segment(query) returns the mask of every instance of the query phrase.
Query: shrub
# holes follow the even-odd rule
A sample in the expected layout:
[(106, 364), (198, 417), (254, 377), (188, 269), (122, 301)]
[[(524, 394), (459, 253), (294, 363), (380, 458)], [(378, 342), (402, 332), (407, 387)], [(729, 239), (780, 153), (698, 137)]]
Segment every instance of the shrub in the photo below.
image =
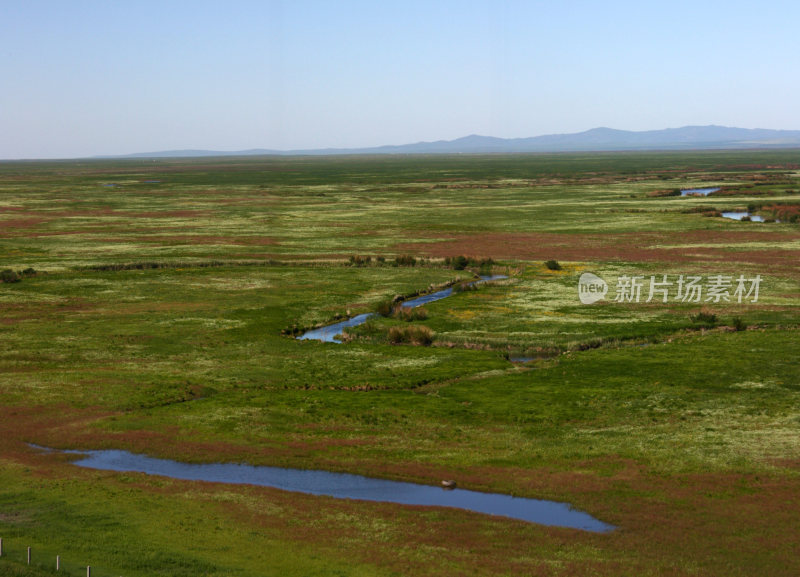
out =
[(307, 331), (303, 328), (295, 324), (285, 328), (281, 330), (281, 334), (285, 336), (297, 336), (302, 334)]
[(387, 337), (389, 342), (393, 344), (399, 344), (405, 342), (405, 332), (403, 327), (391, 327), (388, 332)]
[(1, 271), (0, 272), (0, 280), (4, 283), (13, 283), (20, 282), (21, 278), (16, 272), (11, 269), (6, 269)]
[(747, 325), (743, 320), (742, 318), (738, 317), (734, 317), (733, 320), (733, 327), (735, 331), (743, 331), (747, 329)]
[(562, 268), (558, 261), (556, 260), (550, 259), (552, 260), (548, 260), (544, 263), (547, 269), (552, 270), (562, 270)]
[(451, 262), (454, 270), (464, 270), (470, 261), (465, 256), (461, 255), (460, 256), (454, 257)]
[(717, 320), (716, 315), (708, 311), (703, 310), (694, 315), (690, 315), (690, 320), (694, 323), (712, 325), (716, 324)]
[(416, 258), (411, 255), (400, 255), (395, 258), (395, 264), (398, 266), (409, 266), (414, 267), (416, 264)]
[(378, 304), (376, 308), (376, 312), (383, 317), (387, 317), (391, 316), (394, 308), (395, 302), (391, 299), (386, 299)]

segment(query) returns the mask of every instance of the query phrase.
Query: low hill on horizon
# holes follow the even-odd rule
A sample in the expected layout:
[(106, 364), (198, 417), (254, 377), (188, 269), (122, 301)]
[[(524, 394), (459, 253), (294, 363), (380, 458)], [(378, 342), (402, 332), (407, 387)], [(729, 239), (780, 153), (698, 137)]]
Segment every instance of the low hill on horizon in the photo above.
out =
[(577, 133), (544, 135), (524, 138), (504, 138), (476, 135), (471, 135), (456, 139), (362, 148), (337, 148), (294, 150), (254, 149), (235, 151), (194, 150), (189, 149), (107, 156), (101, 158), (164, 158), (217, 156), (298, 155), (415, 154), (504, 153), (545, 152), (572, 152), (653, 150), (695, 150), (763, 148), (800, 148), (800, 130), (749, 129), (709, 125), (645, 131), (628, 131), (601, 127)]

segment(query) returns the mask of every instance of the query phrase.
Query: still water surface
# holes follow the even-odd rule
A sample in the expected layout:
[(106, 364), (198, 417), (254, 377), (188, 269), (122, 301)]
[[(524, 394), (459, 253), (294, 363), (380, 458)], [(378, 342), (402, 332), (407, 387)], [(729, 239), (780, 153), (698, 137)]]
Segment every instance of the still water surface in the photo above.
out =
[(454, 508), (517, 519), (539, 524), (572, 528), (596, 532), (607, 532), (615, 528), (596, 519), (587, 513), (573, 509), (569, 504), (552, 501), (523, 498), (461, 489), (447, 490), (434, 486), (370, 478), (357, 475), (314, 470), (293, 469), (241, 464), (192, 464), (150, 457), (119, 450), (99, 450), (95, 451), (65, 451), (81, 457), (73, 463), (80, 467), (121, 472), (137, 472), (185, 480), (266, 486), (289, 491), (348, 499), (396, 503), (406, 505), (437, 506)]
[(681, 190), (681, 196), (690, 196), (699, 195), (706, 196), (721, 189), (719, 188), (698, 188), (694, 189), (689, 189)]

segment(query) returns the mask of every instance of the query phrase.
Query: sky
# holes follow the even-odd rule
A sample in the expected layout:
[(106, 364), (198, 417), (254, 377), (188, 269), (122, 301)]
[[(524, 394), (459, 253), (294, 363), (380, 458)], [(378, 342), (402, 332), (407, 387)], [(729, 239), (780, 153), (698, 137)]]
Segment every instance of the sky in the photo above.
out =
[(472, 134), (510, 138), (577, 132), (601, 126), (634, 131), (712, 124), (749, 128), (800, 129), (800, 3), (795, 0), (728, 1), (702, 0), (393, 1), (237, 0), (1, 0), (0, 21), (0, 159), (82, 157), (184, 149), (217, 150), (347, 148), (453, 139)]

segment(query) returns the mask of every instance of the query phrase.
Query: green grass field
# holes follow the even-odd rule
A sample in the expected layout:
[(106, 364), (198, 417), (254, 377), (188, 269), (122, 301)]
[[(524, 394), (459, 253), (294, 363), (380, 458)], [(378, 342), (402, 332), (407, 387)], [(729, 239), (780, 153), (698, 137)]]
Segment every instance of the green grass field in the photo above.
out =
[[(794, 214), (800, 204), (800, 151), (385, 157), (258, 158), (0, 163), (0, 269), (18, 272), (19, 282), (0, 282), (0, 575), (53, 575), (58, 554), (65, 574), (101, 576), (424, 575), (798, 575), (800, 538), (800, 223), (739, 222), (717, 216), (719, 211), (749, 208), (767, 218)], [(64, 449), (122, 449), (189, 462), (235, 462), (339, 471), (430, 484), (453, 478), (464, 488), (563, 501), (618, 527), (611, 533), (595, 534), (454, 510), (340, 500), (249, 486), (180, 481), (134, 473), (112, 473), (77, 468), (63, 455), (39, 452), (28, 443)], [(508, 276), (425, 306), (426, 318), (378, 317), (348, 332), (344, 345), (295, 340), (292, 333), (376, 309), (389, 299), (475, 278), (477, 266), (455, 271), (450, 257), (493, 258), (492, 272)], [(613, 297), (622, 276), (662, 279), (682, 276), (727, 277), (761, 278), (759, 299), (699, 300), (659, 299), (615, 303)], [(599, 275), (611, 285), (607, 300), (588, 306), (578, 300), (578, 280), (585, 271)], [(392, 333), (421, 326), (433, 332), (431, 345), (392, 344)], [(722, 186), (709, 197), (674, 197), (674, 189)], [(33, 565), (26, 565), (26, 547), (34, 550)]]

